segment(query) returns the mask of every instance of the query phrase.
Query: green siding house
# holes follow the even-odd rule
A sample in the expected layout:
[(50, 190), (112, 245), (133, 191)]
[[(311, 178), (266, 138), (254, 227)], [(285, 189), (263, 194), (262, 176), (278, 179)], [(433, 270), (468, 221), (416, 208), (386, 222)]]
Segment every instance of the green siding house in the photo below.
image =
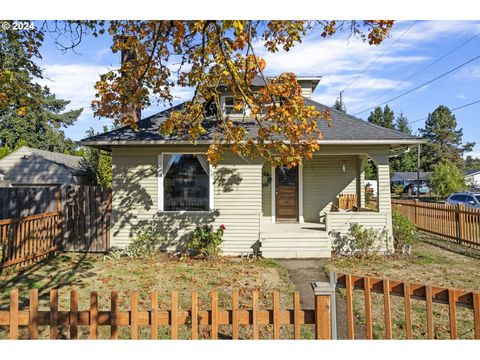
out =
[[(376, 229), (386, 229), (390, 237), (392, 232), (389, 163), (389, 152), (392, 148), (422, 143), (416, 137), (374, 125), (316, 102), (310, 98), (320, 78), (299, 78), (307, 104), (330, 112), (331, 128), (323, 120), (319, 120), (319, 127), (323, 135), (318, 153), (311, 159), (292, 169), (274, 167), (263, 159), (244, 159), (232, 153), (225, 153), (222, 161), (215, 167), (208, 163), (205, 154), (215, 130), (215, 119), (211, 120), (209, 130), (194, 144), (179, 137), (164, 137), (158, 131), (159, 126), (168, 117), (169, 109), (139, 121), (138, 132), (126, 127), (82, 140), (81, 144), (111, 151), (113, 159), (113, 187), (112, 246), (125, 247), (142, 227), (150, 224), (165, 240), (165, 250), (175, 250), (187, 239), (190, 231), (199, 224), (225, 225), (223, 252), (228, 255), (240, 255), (258, 253), (265, 257), (279, 258), (312, 257), (329, 257), (331, 253), (331, 231), (346, 231), (352, 221)], [(375, 162), (378, 172), (378, 205), (376, 210), (365, 208), (364, 171), (368, 158)], [(356, 194), (356, 211), (334, 211), (340, 194)], [(254, 122), (246, 121), (245, 126), (251, 134), (257, 130)], [(222, 100), (225, 112), (231, 101), (226, 93)]]

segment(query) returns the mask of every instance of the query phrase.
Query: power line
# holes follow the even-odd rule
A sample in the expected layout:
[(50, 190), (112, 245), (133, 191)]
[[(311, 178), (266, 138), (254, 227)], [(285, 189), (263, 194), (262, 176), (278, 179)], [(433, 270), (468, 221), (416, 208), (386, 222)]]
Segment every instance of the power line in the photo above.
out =
[(387, 90), (376, 96), (364, 105), (357, 108), (360, 109), (369, 105), (379, 98), (387, 94), (396, 89), (401, 85), (423, 72), (443, 59), (459, 49), (471, 41), (480, 36), (480, 33), (477, 34), (460, 44), (432, 62), (407, 78), (396, 84), (394, 87)]
[(361, 111), (354, 114), (353, 115), (355, 116), (364, 112), (372, 110), (379, 106), (381, 106), (390, 102), (396, 100), (417, 90), (435, 81), (448, 75), (453, 72), (474, 61), (480, 58), (480, 54), (473, 58), (444, 73), (407, 91), (395, 97), (381, 103), (375, 106)]
[[(480, 99), (475, 101), (458, 107), (449, 110), (453, 112), (454, 111), (468, 107), (474, 105), (478, 103), (480, 103)], [(410, 124), (425, 120), (429, 117), (427, 116), (422, 118), (409, 122)]]
[(384, 55), (391, 49), (396, 42), (397, 42), (419, 21), (416, 21), (409, 27), (397, 38), (372, 62), (350, 83), (341, 91), (345, 91), (353, 85), (361, 76), (365, 74), (368, 69), (372, 66)]

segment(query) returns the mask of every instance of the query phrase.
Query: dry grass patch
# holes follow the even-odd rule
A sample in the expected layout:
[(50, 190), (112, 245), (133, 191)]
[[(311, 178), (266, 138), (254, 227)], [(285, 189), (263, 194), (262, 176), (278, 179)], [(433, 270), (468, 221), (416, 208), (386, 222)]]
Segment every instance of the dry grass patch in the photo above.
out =
[[(374, 257), (363, 259), (353, 259), (339, 258), (330, 260), (326, 266), (326, 270), (339, 272), (361, 276), (367, 276), (435, 286), (480, 291), (480, 278), (476, 275), (480, 268), (480, 257), (475, 249), (467, 249), (456, 244), (433, 238), (431, 236), (421, 235), (424, 241), (420, 241), (413, 246), (412, 256)], [(406, 339), (405, 316), (403, 298), (391, 296), (392, 310), (392, 322), (393, 338)], [(448, 305), (433, 303), (434, 329), (435, 338), (442, 339), (450, 339), (450, 331), (448, 319)], [(427, 337), (425, 301), (412, 300), (412, 318), (414, 338), (423, 339)], [(385, 326), (383, 302), (383, 296), (379, 294), (372, 294), (373, 334), (375, 338), (385, 338)], [(473, 330), (473, 312), (469, 309), (457, 307), (456, 313), (457, 317), (458, 337), (464, 339), (472, 339), (474, 335)], [(363, 291), (354, 291), (354, 308), (356, 317), (361, 324), (365, 325), (365, 307)]]
[[(284, 309), (293, 307), (292, 302), (294, 287), (289, 279), (287, 270), (274, 262), (264, 259), (246, 260), (223, 258), (216, 262), (197, 260), (180, 260), (164, 255), (148, 260), (135, 260), (124, 258), (117, 260), (103, 260), (103, 255), (87, 254), (62, 254), (19, 270), (7, 270), (0, 274), (0, 309), (8, 309), (9, 290), (13, 288), (19, 288), (21, 307), (28, 307), (28, 289), (39, 288), (40, 304), (41, 310), (48, 310), (48, 291), (52, 288), (58, 289), (60, 310), (69, 310), (69, 293), (72, 288), (78, 288), (80, 300), (79, 305), (80, 310), (88, 309), (90, 291), (98, 291), (99, 309), (110, 309), (110, 292), (116, 290), (121, 291), (120, 300), (120, 310), (129, 309), (131, 291), (137, 291), (139, 295), (139, 310), (146, 310), (150, 308), (151, 300), (149, 296), (152, 291), (158, 291), (160, 309), (169, 309), (172, 289), (179, 292), (179, 308), (190, 309), (191, 303), (191, 291), (198, 291), (198, 304), (201, 309), (210, 309), (210, 290), (218, 291), (219, 309), (231, 308), (231, 294), (233, 289), (239, 289), (239, 301), (241, 309), (251, 309), (253, 289), (260, 289), (260, 305), (263, 310), (272, 307), (272, 289), (279, 289), (281, 294), (280, 306)], [(261, 338), (271, 338), (273, 328), (265, 326), (259, 328)], [(100, 325), (100, 338), (109, 338), (110, 327)], [(231, 326), (220, 326), (221, 336), (228, 338), (231, 334)], [(241, 326), (241, 336), (248, 339), (251, 335), (250, 326)], [(190, 334), (186, 326), (181, 326), (179, 333), (179, 338), (189, 338)], [(129, 338), (129, 327), (120, 327), (120, 338)], [(168, 338), (168, 326), (159, 328), (160, 338)], [(140, 332), (141, 337), (149, 338), (149, 327), (141, 327)], [(199, 336), (210, 337), (209, 327), (202, 327)], [(48, 337), (48, 327), (41, 327), (39, 337)], [(291, 329), (285, 326), (282, 332), (285, 337), (291, 336)], [(79, 334), (85, 339), (88, 335), (88, 329), (86, 326)], [(0, 329), (0, 337), (7, 337), (7, 328)], [(310, 331), (303, 331), (305, 337), (311, 337)], [(22, 329), (24, 336), (28, 336), (28, 329)], [(60, 330), (68, 335), (68, 328)]]

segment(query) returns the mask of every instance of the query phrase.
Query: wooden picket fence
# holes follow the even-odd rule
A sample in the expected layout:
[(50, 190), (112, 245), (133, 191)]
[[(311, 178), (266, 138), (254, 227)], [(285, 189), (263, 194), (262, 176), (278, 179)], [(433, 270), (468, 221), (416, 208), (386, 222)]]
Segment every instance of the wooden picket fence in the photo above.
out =
[(391, 296), (398, 296), (403, 298), (405, 335), (407, 339), (413, 339), (412, 322), (412, 309), (411, 300), (415, 299), (425, 303), (427, 335), (429, 339), (435, 339), (434, 328), (433, 302), (448, 306), (450, 339), (457, 339), (457, 331), (456, 308), (461, 307), (473, 310), (474, 339), (480, 339), (480, 292), (429, 286), (391, 280), (345, 274), (337, 274), (336, 286), (346, 290), (348, 339), (355, 339), (354, 326), (354, 290), (360, 290), (364, 293), (355, 295), (363, 298), (365, 306), (364, 313), (366, 332), (367, 339), (373, 339), (372, 293), (379, 293), (383, 295), (383, 304), (385, 331), (385, 339), (392, 339), (392, 316), (393, 310)]
[(338, 195), (339, 209), (347, 210), (351, 209), (356, 206), (357, 206), (357, 198), (356, 194), (340, 194)]
[(416, 200), (392, 200), (392, 204), (421, 230), (443, 237), (476, 246), (480, 246), (480, 209), (470, 208), (460, 205), (454, 205), (424, 202)]
[(52, 212), (43, 214), (16, 219), (0, 220), (0, 232), (1, 236), (0, 243), (1, 254), (0, 259), (0, 268), (15, 265), (26, 264), (44, 257), (60, 250), (62, 218), (60, 212)]
[(216, 290), (210, 293), (210, 310), (200, 310), (197, 291), (191, 291), (191, 308), (187, 310), (179, 309), (179, 299), (177, 290), (172, 292), (170, 309), (159, 309), (158, 292), (152, 292), (149, 296), (151, 300), (149, 309), (139, 309), (139, 292), (130, 292), (130, 310), (120, 310), (119, 292), (113, 291), (110, 297), (110, 310), (100, 310), (98, 304), (98, 292), (91, 292), (89, 310), (79, 310), (79, 295), (76, 289), (70, 291), (70, 311), (59, 310), (59, 291), (53, 288), (49, 293), (49, 311), (39, 311), (39, 298), (37, 289), (30, 290), (28, 307), (19, 308), (19, 289), (12, 289), (10, 293), (9, 310), (0, 310), (0, 326), (7, 326), (10, 339), (19, 339), (19, 326), (28, 327), (28, 339), (37, 339), (39, 335), (39, 326), (49, 326), (49, 339), (59, 339), (59, 327), (69, 327), (69, 339), (79, 339), (79, 326), (88, 326), (89, 339), (97, 339), (99, 335), (99, 327), (110, 327), (110, 339), (119, 339), (119, 327), (129, 327), (130, 339), (140, 339), (139, 327), (150, 327), (150, 339), (158, 339), (158, 326), (169, 326), (169, 337), (177, 340), (179, 336), (179, 326), (186, 325), (191, 329), (191, 339), (199, 339), (199, 326), (209, 326), (211, 339), (219, 339), (219, 325), (231, 325), (231, 339), (238, 339), (240, 326), (250, 326), (252, 331), (252, 339), (260, 339), (259, 326), (270, 324), (273, 328), (273, 339), (280, 339), (282, 325), (293, 325), (293, 339), (301, 339), (301, 325), (315, 325), (315, 335), (317, 339), (330, 339), (331, 335), (330, 300), (329, 296), (316, 296), (316, 310), (302, 310), (300, 306), (300, 297), (298, 291), (293, 294), (293, 309), (280, 309), (280, 291), (273, 290), (273, 309), (263, 310), (259, 308), (259, 289), (252, 291), (252, 308), (247, 310), (239, 309), (239, 290), (233, 290), (230, 310), (219, 309), (219, 299)]

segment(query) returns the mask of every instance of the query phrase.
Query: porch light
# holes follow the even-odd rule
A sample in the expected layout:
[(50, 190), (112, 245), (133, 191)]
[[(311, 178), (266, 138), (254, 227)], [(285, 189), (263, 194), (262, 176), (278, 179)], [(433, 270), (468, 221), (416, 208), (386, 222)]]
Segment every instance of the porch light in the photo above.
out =
[(344, 159), (342, 159), (342, 168), (343, 172), (346, 172), (346, 160)]

